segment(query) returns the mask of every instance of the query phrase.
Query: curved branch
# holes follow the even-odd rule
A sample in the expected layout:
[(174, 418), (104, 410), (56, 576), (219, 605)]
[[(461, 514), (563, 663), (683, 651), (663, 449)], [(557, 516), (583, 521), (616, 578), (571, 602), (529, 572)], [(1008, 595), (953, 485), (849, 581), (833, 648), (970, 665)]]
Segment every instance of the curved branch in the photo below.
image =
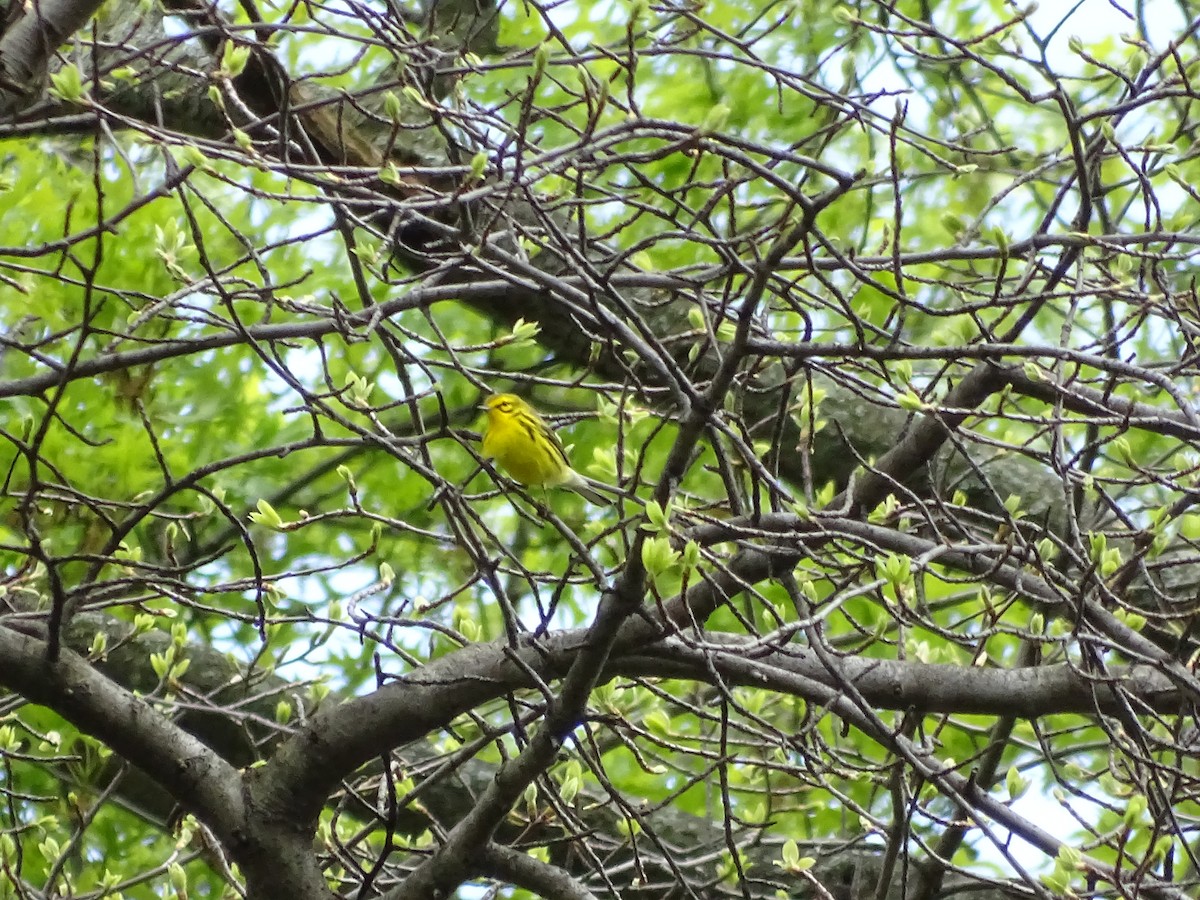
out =
[(199, 740), (159, 713), (151, 704), (109, 680), (75, 652), (63, 648), (57, 661), (48, 661), (46, 641), (0, 625), (0, 682), (37, 704), (47, 706), (87, 734), (95, 736), (167, 789), (178, 802), (227, 840), (243, 827), (245, 817), (239, 772)]
[(8, 6), (8, 14), (14, 20), (0, 35), (0, 111), (5, 111), (12, 105), (12, 101), (3, 99), (6, 92), (21, 95), (27, 93), (45, 72), (50, 55), (73, 33), (84, 26), (102, 5), (102, 0), (40, 0), (36, 3), (11, 2)]
[(597, 896), (582, 885), (567, 872), (556, 866), (542, 862), (527, 854), (496, 844), (490, 844), (483, 852), (477, 863), (482, 874), (506, 881), (540, 896), (554, 900), (597, 900)]
[[(873, 708), (929, 714), (973, 714), (1034, 719), (1053, 714), (1116, 714), (1130, 699), (1141, 709), (1178, 714), (1185, 696), (1159, 670), (1147, 665), (1113, 667), (1108, 679), (1092, 679), (1075, 667), (1063, 664), (1008, 668), (985, 668), (850, 656), (837, 658), (833, 672), (813, 651), (798, 647), (766, 651), (761, 641), (710, 633), (700, 648), (675, 637), (654, 646), (652, 651), (631, 652), (612, 660), (612, 675), (678, 678), (714, 683), (716, 674), (727, 683), (792, 693), (795, 675), (832, 689), (845, 682), (852, 683)], [(751, 671), (743, 667), (748, 659), (756, 664)]]
[[(713, 668), (705, 669), (704, 656), (677, 637), (662, 641), (668, 627), (657, 613), (627, 622), (617, 636), (602, 681), (622, 675), (673, 674), (709, 681), (713, 670), (732, 680), (792, 692), (797, 684), (811, 685), (806, 698), (851, 681), (873, 705), (881, 709), (973, 712), (1034, 717), (1059, 712), (1092, 712), (1114, 708), (1119, 692), (1147, 708), (1175, 711), (1188, 692), (1179, 688), (1178, 672), (1163, 673), (1160, 666), (1113, 667), (1111, 681), (1096, 681), (1067, 666), (1009, 670), (846, 658), (834, 672), (803, 648), (776, 647), (749, 638), (739, 646), (729, 637), (706, 635)], [(586, 630), (569, 630), (510, 646), (506, 640), (463, 647), (368, 695), (317, 713), (306, 727), (284, 742), (269, 763), (253, 773), (257, 790), (279, 815), (291, 821), (312, 822), (338, 780), (375, 756), (443, 727), (463, 712), (515, 690), (535, 687), (534, 677), (546, 681), (564, 676), (586, 639)], [(698, 621), (747, 584), (766, 577), (776, 562), (766, 553), (745, 551), (733, 571), (696, 586), (666, 607), (668, 621), (690, 622), (681, 608), (692, 608)], [(755, 669), (740, 669), (752, 656)]]

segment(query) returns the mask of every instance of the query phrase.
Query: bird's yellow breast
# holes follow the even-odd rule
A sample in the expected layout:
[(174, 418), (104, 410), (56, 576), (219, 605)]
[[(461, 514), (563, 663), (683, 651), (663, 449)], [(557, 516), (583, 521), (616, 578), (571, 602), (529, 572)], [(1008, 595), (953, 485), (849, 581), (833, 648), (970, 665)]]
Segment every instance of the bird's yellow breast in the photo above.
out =
[(495, 410), (489, 410), (487, 428), (481, 445), (484, 455), (495, 459), (499, 466), (516, 480), (527, 485), (552, 487), (562, 482), (564, 474), (564, 461), (536, 432), (537, 424), (517, 416), (503, 414)]

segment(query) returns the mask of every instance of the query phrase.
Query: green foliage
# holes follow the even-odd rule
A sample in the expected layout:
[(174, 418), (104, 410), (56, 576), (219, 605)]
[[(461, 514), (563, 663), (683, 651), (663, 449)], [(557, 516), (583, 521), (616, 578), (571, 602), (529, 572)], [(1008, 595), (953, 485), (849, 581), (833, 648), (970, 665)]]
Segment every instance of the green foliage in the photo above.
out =
[[(1039, 34), (1007, 3), (789, 3), (703, 3), (682, 16), (669, 4), (502, 5), (495, 45), (460, 54), (346, 14), (308, 7), (226, 10), (241, 28), (200, 71), (227, 114), (194, 134), (157, 124), (5, 141), (0, 159), (0, 386), (16, 386), (3, 402), (0, 574), (11, 612), (44, 619), (56, 601), (116, 623), (80, 648), (114, 674), (134, 645), (148, 703), (179, 720), (213, 696), (195, 685), (203, 648), (230, 657), (251, 685), (281, 677), (262, 710), (219, 699), (260, 765), (326, 695), (359, 696), (480, 643), (524, 652), (546, 633), (590, 625), (639, 550), (647, 615), (671, 608), (687, 590), (726, 592), (700, 622), (677, 613), (668, 637), (701, 656), (750, 636), (746, 659), (824, 649), (832, 658), (999, 670), (1049, 662), (1107, 683), (1107, 669), (1142, 657), (1105, 642), (1082, 647), (1074, 590), (1094, 592), (1119, 626), (1168, 646), (1187, 645), (1190, 612), (1136, 607), (1129, 578), (1199, 538), (1190, 438), (1196, 304), (1190, 243), (1198, 169), (1186, 95), (1159, 106), (1134, 90), (1147, 49), (1109, 36), (1055, 43), (1061, 64), (1034, 50)], [(967, 813), (904, 755), (777, 679), (677, 678), (661, 658), (661, 675), (601, 677), (547, 777), (528, 783), (508, 822), (525, 830), (620, 797), (608, 836), (624, 847), (647, 828), (642, 808), (784, 834), (772, 874), (800, 879), (816, 865), (807, 843), (836, 839), (876, 847), (903, 825), (906, 848), (931, 846)], [(0, 725), (10, 802), (0, 860), (42, 891), (76, 896), (114, 890), (113, 874), (134, 878), (123, 897), (221, 896), (227, 877), (191, 825), (172, 835), (101, 797), (118, 764), (92, 736), (15, 695)], [(1008, 742), (980, 788), (1012, 804), (1094, 789), (1094, 838), (1073, 838), (1038, 873), (1053, 892), (1085, 890), (1084, 858), (1163, 873), (1179, 841), (1163, 821), (1200, 813), (1191, 799), (1164, 804), (1109, 755), (1134, 752), (1155, 773), (1177, 768), (1178, 722), (1147, 717), (1147, 748), (1114, 741), (1112, 722), (1075, 711), (999, 727), (997, 714), (870, 711), (948, 772), (973, 780), (996, 735)], [(576, 469), (622, 491), (611, 509), (498, 481), (480, 456), (481, 398), (510, 388), (529, 395), (557, 426)], [(255, 25), (293, 82), (353, 99), (335, 115), (344, 136), (373, 121), (367, 164), (311, 149), (317, 132), (227, 107), (258, 66)], [(521, 753), (551, 698), (530, 688), (447, 721), (435, 749), (493, 768)], [(386, 850), (427, 851), (442, 835), (387, 833), (341, 808), (323, 812), (316, 838), (340, 887)], [(937, 416), (952, 422), (958, 466), (930, 457), (857, 510), (853, 492), (897, 442)], [(51, 75), (50, 96), (76, 112), (138, 77), (128, 59), (100, 77), (72, 62)], [(944, 405), (980, 359), (1004, 367), (1006, 383), (966, 410)], [(395, 211), (429, 219), (440, 240), (393, 258)], [(746, 581), (729, 566), (747, 546), (786, 556), (792, 568)], [(1050, 500), (994, 475), (996, 461), (1017, 460), (1051, 479)], [(1152, 407), (1164, 420), (1077, 404), (1065, 384)], [(414, 109), (449, 154), (434, 167), (413, 167)], [(1060, 605), (992, 577), (1003, 567), (1062, 592)], [(709, 862), (713, 882), (734, 883), (742, 858), (721, 847)], [(813, 448), (832, 440), (859, 482), (823, 468)], [(834, 384), (869, 412), (849, 417), (828, 400)], [(747, 323), (757, 349), (724, 369)], [(1074, 248), (1073, 282), (1042, 286)], [(1077, 225), (1080, 184), (1103, 214)], [(987, 846), (977, 835), (951, 855), (966, 866)], [(372, 803), (383, 791), (375, 770), (354, 776)], [(1185, 57), (1158, 59), (1171, 95)], [(403, 798), (421, 782), (400, 772), (391, 787)], [(1051, 529), (1048, 505), (1076, 519)], [(944, 559), (954, 548), (991, 566)]]

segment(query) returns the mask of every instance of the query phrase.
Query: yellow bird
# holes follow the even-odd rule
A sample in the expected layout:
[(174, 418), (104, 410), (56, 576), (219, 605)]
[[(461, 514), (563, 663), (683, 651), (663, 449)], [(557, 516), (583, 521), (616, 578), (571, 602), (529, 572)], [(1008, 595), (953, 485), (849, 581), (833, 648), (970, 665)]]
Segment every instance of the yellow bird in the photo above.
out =
[(544, 488), (564, 487), (574, 491), (593, 503), (599, 505), (611, 503), (612, 499), (593, 488), (588, 481), (571, 467), (559, 438), (533, 408), (521, 398), (512, 394), (496, 394), (487, 398), (482, 408), (487, 412), (487, 424), (482, 443), (483, 455), (494, 459), (512, 478), (525, 485)]

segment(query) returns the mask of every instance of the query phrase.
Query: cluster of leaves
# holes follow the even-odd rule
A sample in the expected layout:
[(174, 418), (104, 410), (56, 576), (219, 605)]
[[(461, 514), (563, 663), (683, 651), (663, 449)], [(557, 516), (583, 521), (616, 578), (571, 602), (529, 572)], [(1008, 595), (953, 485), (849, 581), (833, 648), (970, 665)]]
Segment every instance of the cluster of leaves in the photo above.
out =
[[(895, 662), (932, 693), (951, 673), (1056, 666), (1105, 685), (1129, 662), (1152, 663), (1185, 698), (1193, 687), (1171, 665), (1192, 653), (1194, 539), (1196, 293), (1193, 289), (1192, 32), (1079, 42), (1005, 4), (856, 3), (833, 12), (816, 0), (748, 4), (499, 4), (490, 39), (466, 50), (396, 18), (310, 5), (216, 10), (224, 29), (194, 90), (214, 122), (131, 117), (122, 104), (164, 76), (147, 47), (57, 62), (35, 138), (0, 127), (0, 395), (3, 399), (0, 567), (9, 626), (65, 642), (168, 716), (203, 734), (202, 712), (237, 734), (227, 758), (270, 767), (277, 746), (305, 729), (330, 690), (349, 703), (453, 657), (469, 682), (473, 646), (518, 647), (590, 622), (616, 586), (644, 571), (643, 616), (673, 625), (653, 661), (627, 646), (594, 688), (562, 757), (529, 781), (500, 833), (524, 851), (591, 884), (672, 885), (758, 897), (828, 879), (815, 860), (847, 847), (868, 853), (884, 897), (900, 853), (925, 862), (920, 890), (934, 897), (944, 873), (1038, 883), (1011, 853), (1007, 830), (1039, 847), (1042, 884), (1062, 894), (1095, 880), (1195, 878), (1196, 775), (1186, 710), (1145, 695), (1052, 705), (1025, 721), (1004, 705), (915, 708), (881, 693), (855, 699), (877, 731), (850, 728), (835, 701), (781, 679), (760, 684), (721, 661), (722, 648), (781, 667), (816, 654), (843, 697), (857, 697), (844, 661)], [(69, 719), (11, 693), (0, 730), (7, 809), (0, 859), (14, 887), (77, 896), (221, 895), (240, 879), (194, 818), (173, 834), (162, 801), (127, 812), (134, 770)], [(536, 671), (529, 686), (446, 714), (423, 752), (353, 772), (313, 825), (325, 877), (342, 894), (398, 886), (472, 806), (469, 788), (435, 809), (434, 785), (492, 773), (523, 752), (557, 698)], [(622, 489), (613, 509), (590, 508), (574, 495), (521, 490), (478, 455), (478, 403), (491, 390), (527, 393), (562, 431), (577, 469)], [(267, 54), (337, 120), (335, 153), (303, 102), (267, 114), (255, 105), (278, 95)], [(1029, 815), (963, 839), (985, 809), (944, 779), (955, 774)], [(1078, 820), (1080, 838), (1049, 848), (1029, 820), (1060, 808)], [(1085, 599), (1164, 656), (1098, 631)], [(953, 392), (987, 370), (998, 385), (966, 400)], [(86, 134), (53, 137), (58, 122), (83, 113)], [(214, 40), (197, 28), (162, 45)], [(701, 611), (688, 599), (711, 589), (720, 599)], [(748, 577), (754, 553), (775, 561)], [(888, 456), (912, 444), (913, 463)]]

